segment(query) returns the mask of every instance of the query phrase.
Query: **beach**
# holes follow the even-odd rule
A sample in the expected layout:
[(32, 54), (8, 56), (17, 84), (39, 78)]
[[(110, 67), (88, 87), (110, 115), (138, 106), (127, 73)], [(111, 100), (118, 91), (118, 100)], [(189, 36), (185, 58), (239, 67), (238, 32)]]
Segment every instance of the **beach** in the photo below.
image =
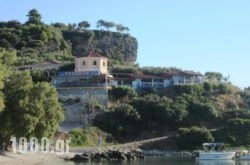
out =
[(43, 165), (47, 164), (50, 165), (55, 164), (55, 162), (59, 163), (64, 161), (63, 158), (73, 156), (74, 154), (75, 153), (71, 153), (60, 155), (58, 155), (54, 153), (45, 153), (39, 152), (33, 153), (29, 152), (25, 153), (19, 153), (5, 152), (5, 155), (0, 155), (0, 164), (3, 165)]
[[(64, 158), (70, 158), (74, 157), (75, 154), (79, 154), (85, 152), (94, 152), (100, 150), (105, 150), (110, 149), (108, 150), (113, 150), (120, 149), (118, 150), (132, 149), (136, 149), (142, 145), (145, 144), (164, 140), (168, 138), (167, 136), (163, 137), (144, 140), (137, 141), (128, 143), (109, 146), (103, 147), (76, 147), (70, 148), (70, 152), (69, 153), (65, 153), (61, 155), (57, 155), (56, 153), (44, 153), (40, 151), (39, 151), (35, 153), (29, 152), (29, 151), (25, 153), (15, 153), (8, 151), (5, 152), (5, 155), (0, 155), (0, 164), (3, 165), (53, 165), (60, 164), (64, 162), (65, 164)], [(67, 162), (67, 164), (72, 164), (69, 162)]]

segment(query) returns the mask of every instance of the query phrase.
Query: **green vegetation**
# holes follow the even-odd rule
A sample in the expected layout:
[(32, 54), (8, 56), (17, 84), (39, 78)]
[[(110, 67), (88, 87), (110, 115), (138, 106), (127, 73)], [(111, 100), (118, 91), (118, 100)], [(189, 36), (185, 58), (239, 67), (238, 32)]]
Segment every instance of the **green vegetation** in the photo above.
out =
[(73, 147), (80, 147), (84, 146), (93, 147), (97, 147), (99, 142), (100, 143), (102, 143), (98, 145), (105, 146), (109, 144), (113, 144), (111, 136), (108, 134), (95, 127), (91, 126), (92, 127), (83, 128), (79, 128), (74, 130), (70, 132), (71, 141), (70, 146)]
[(180, 128), (178, 131), (178, 137), (174, 140), (176, 140), (176, 144), (177, 144), (179, 148), (190, 149), (188, 150), (198, 149), (200, 148), (202, 143), (206, 142), (210, 142), (214, 141), (214, 139), (210, 131), (208, 130), (204, 127), (194, 127), (196, 126), (189, 128)]
[[(92, 49), (109, 58), (109, 64), (110, 72), (117, 73), (130, 73), (147, 74), (155, 76), (161, 76), (165, 74), (186, 73), (193, 73), (176, 68), (146, 67), (140, 68), (136, 61), (138, 44), (136, 39), (128, 33), (129, 28), (121, 24), (103, 20), (97, 20), (97, 27), (101, 30), (89, 30), (90, 24), (84, 20), (80, 22), (66, 25), (58, 22), (48, 25), (42, 22), (42, 16), (35, 8), (27, 13), (27, 21), (23, 23), (13, 20), (6, 22), (0, 22), (0, 122), (0, 143), (7, 142), (12, 135), (29, 137), (33, 136), (40, 137), (45, 136), (49, 137), (53, 136), (59, 124), (63, 119), (62, 109), (57, 97), (56, 90), (49, 85), (50, 77), (56, 70), (15, 71), (14, 67), (17, 66), (38, 63), (49, 60), (56, 60), (66, 64), (58, 70), (63, 71), (72, 71), (74, 67), (73, 60), (75, 56), (80, 56)], [(250, 87), (245, 89), (241, 90), (230, 83), (229, 78), (217, 72), (205, 72), (206, 83), (198, 84), (171, 86), (165, 89), (144, 89), (136, 91), (130, 87), (114, 87), (109, 91), (110, 111), (101, 113), (94, 118), (94, 125), (99, 128), (89, 128), (76, 130), (71, 132), (72, 140), (72, 146), (95, 146), (99, 136), (102, 135), (103, 141), (116, 142), (121, 142), (167, 135), (176, 135), (171, 138), (180, 149), (196, 149), (205, 141), (222, 141), (236, 147), (241, 146), (250, 146)], [(96, 103), (95, 110), (102, 109), (102, 105)]]
[(138, 43), (136, 39), (123, 31), (128, 31), (128, 28), (120, 24), (116, 24), (112, 22), (108, 22), (103, 20), (97, 22), (99, 23), (98, 27), (104, 27), (108, 29), (116, 27), (117, 32), (98, 30), (86, 30), (91, 26), (85, 19), (77, 24), (75, 23), (66, 25), (62, 23), (52, 23), (50, 26), (42, 22), (42, 15), (35, 9), (31, 9), (27, 15), (28, 19), (24, 24), (16, 20), (13, 20), (5, 22), (0, 22), (0, 47), (17, 50), (17, 60), (15, 61), (15, 65), (24, 65), (37, 63), (48, 60), (57, 60), (65, 63), (73, 61), (72, 55), (77, 56), (87, 53), (90, 49), (93, 49), (101, 54), (118, 61), (126, 61), (132, 63), (136, 61)]
[(136, 61), (137, 51), (138, 44), (136, 39), (132, 37), (128, 34), (124, 34), (115, 32), (108, 31), (90, 30), (86, 30), (82, 32), (77, 31), (73, 30), (72, 31), (68, 30), (66, 32), (66, 29), (63, 33), (64, 38), (72, 43), (72, 54), (76, 56), (82, 55), (87, 53), (90, 49), (94, 49), (102, 55), (104, 55), (111, 59), (126, 62), (130, 62), (132, 63)]
[(0, 54), (0, 65), (2, 74), (1, 89), (1, 106), (0, 119), (1, 123), (0, 128), (0, 145), (4, 142), (9, 145), (10, 141), (10, 137), (12, 136), (29, 138), (33, 136), (38, 138), (47, 137), (52, 137), (56, 131), (60, 123), (64, 117), (61, 105), (58, 101), (57, 94), (56, 90), (50, 84), (46, 82), (42, 82), (34, 83), (30, 74), (29, 71), (17, 71), (12, 69), (12, 63), (14, 63), (15, 57), (15, 51), (8, 51), (3, 49)]
[(122, 105), (116, 107), (115, 106), (113, 111), (105, 113), (96, 117), (94, 121), (94, 125), (111, 134), (117, 139), (121, 142), (122, 141), (126, 141), (128, 137), (133, 138), (134, 138), (138, 131), (136, 125), (138, 124), (140, 117), (137, 111), (130, 105), (126, 104), (122, 104)]
[(110, 100), (112, 104), (110, 108), (112, 111), (101, 114), (96, 117), (94, 121), (94, 125), (111, 134), (119, 142), (129, 141), (131, 140), (156, 137), (172, 134), (177, 134), (172, 139), (180, 149), (196, 149), (202, 146), (202, 142), (217, 141), (223, 141), (233, 147), (250, 145), (249, 140), (250, 134), (249, 130), (250, 112), (248, 107), (249, 93), (249, 89), (241, 90), (229, 83), (211, 80), (203, 84), (181, 85), (170, 87), (164, 90), (135, 91), (129, 87), (114, 87), (109, 92)]
[(9, 76), (10, 72), (11, 71), (7, 68), (11, 67), (11, 66), (14, 61), (16, 57), (16, 52), (14, 51), (8, 51), (5, 49), (0, 49), (0, 112), (4, 109), (5, 105), (4, 104), (4, 93), (3, 95), (2, 90), (4, 87), (4, 82), (5, 82), (7, 77)]
[(52, 26), (44, 24), (41, 20), (41, 16), (37, 10), (33, 9), (28, 12), (28, 21), (23, 24), (15, 20), (6, 22), (0, 22), (0, 34), (1, 38), (0, 47), (15, 49), (17, 50), (17, 58), (16, 65), (20, 65), (36, 63), (50, 59), (55, 59), (60, 58), (57, 56), (67, 56), (71, 55), (70, 50), (71, 52), (71, 47), (69, 43), (64, 39), (62, 35), (62, 31)]
[(113, 90), (109, 90), (109, 98), (113, 100), (114, 101), (119, 101), (124, 102), (124, 101), (126, 102), (131, 99), (137, 96), (137, 95), (136, 91), (132, 88), (127, 86), (121, 86), (115, 87), (115, 86), (111, 89)]

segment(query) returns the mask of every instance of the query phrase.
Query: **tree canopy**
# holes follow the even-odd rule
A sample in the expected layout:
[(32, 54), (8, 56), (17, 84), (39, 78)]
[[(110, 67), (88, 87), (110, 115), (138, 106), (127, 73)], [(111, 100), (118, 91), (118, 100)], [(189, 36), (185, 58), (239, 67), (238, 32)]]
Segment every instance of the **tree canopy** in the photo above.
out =
[(2, 48), (0, 50), (0, 112), (2, 111), (5, 105), (4, 104), (4, 96), (1, 90), (3, 89), (5, 81), (9, 81), (5, 79), (9, 76), (10, 72), (9, 67), (14, 63), (16, 56), (16, 51), (12, 50), (14, 51), (7, 50)]
[(37, 9), (30, 9), (27, 15), (28, 19), (24, 24), (16, 20), (12, 20), (5, 22), (0, 22), (0, 47), (11, 49), (16, 49), (17, 55), (17, 60), (15, 65), (24, 65), (37, 63), (49, 60), (57, 60), (66, 63), (73, 62), (73, 58), (72, 55), (75, 56), (86, 54), (90, 50), (94, 49), (101, 54), (115, 60), (122, 61), (135, 62), (136, 60), (138, 43), (136, 39), (128, 34), (121, 34), (125, 31), (128, 31), (128, 27), (126, 27), (121, 24), (116, 24), (110, 21), (99, 20), (98, 27), (103, 27), (106, 29), (116, 28), (118, 32), (99, 30), (89, 30), (90, 24), (87, 20), (83, 20), (77, 23), (72, 23), (66, 24), (58, 22), (49, 25), (42, 22), (42, 16)]
[(42, 23), (41, 20), (42, 16), (41, 15), (38, 11), (39, 10), (33, 9), (29, 11), (27, 15), (28, 19), (29, 20), (25, 23), (30, 24), (32, 23), (33, 24), (41, 24)]
[(63, 113), (62, 108), (59, 102), (56, 90), (49, 83), (45, 82), (33, 83), (32, 79), (28, 71), (12, 71), (4, 83), (3, 91), (4, 97), (4, 108), (2, 112), (0, 112), (0, 119), (1, 123), (0, 128), (0, 141), (5, 141), (8, 145), (11, 136), (22, 137), (28, 137), (34, 136), (38, 138), (46, 137), (50, 137), (54, 134), (63, 118)]

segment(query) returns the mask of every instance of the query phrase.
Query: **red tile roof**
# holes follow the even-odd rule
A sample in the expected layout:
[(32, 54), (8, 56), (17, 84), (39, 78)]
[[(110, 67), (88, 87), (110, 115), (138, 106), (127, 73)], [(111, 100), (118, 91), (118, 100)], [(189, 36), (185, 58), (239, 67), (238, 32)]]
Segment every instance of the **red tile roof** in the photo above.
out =
[(92, 50), (90, 50), (87, 55), (83, 56), (86, 57), (94, 57), (107, 58), (107, 57), (102, 56), (96, 52)]

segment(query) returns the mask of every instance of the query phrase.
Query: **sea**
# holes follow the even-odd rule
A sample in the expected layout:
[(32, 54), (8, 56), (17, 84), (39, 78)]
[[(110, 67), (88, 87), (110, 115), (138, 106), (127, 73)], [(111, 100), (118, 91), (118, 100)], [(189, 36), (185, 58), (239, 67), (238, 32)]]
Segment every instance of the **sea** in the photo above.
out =
[(111, 161), (91, 162), (78, 162), (66, 161), (62, 159), (56, 160), (53, 162), (39, 163), (35, 165), (38, 165), (85, 165), (250, 165), (250, 160), (248, 161), (244, 160), (197, 160), (189, 158), (182, 158), (158, 156), (154, 156), (152, 157), (147, 157), (143, 160), (123, 161)]

